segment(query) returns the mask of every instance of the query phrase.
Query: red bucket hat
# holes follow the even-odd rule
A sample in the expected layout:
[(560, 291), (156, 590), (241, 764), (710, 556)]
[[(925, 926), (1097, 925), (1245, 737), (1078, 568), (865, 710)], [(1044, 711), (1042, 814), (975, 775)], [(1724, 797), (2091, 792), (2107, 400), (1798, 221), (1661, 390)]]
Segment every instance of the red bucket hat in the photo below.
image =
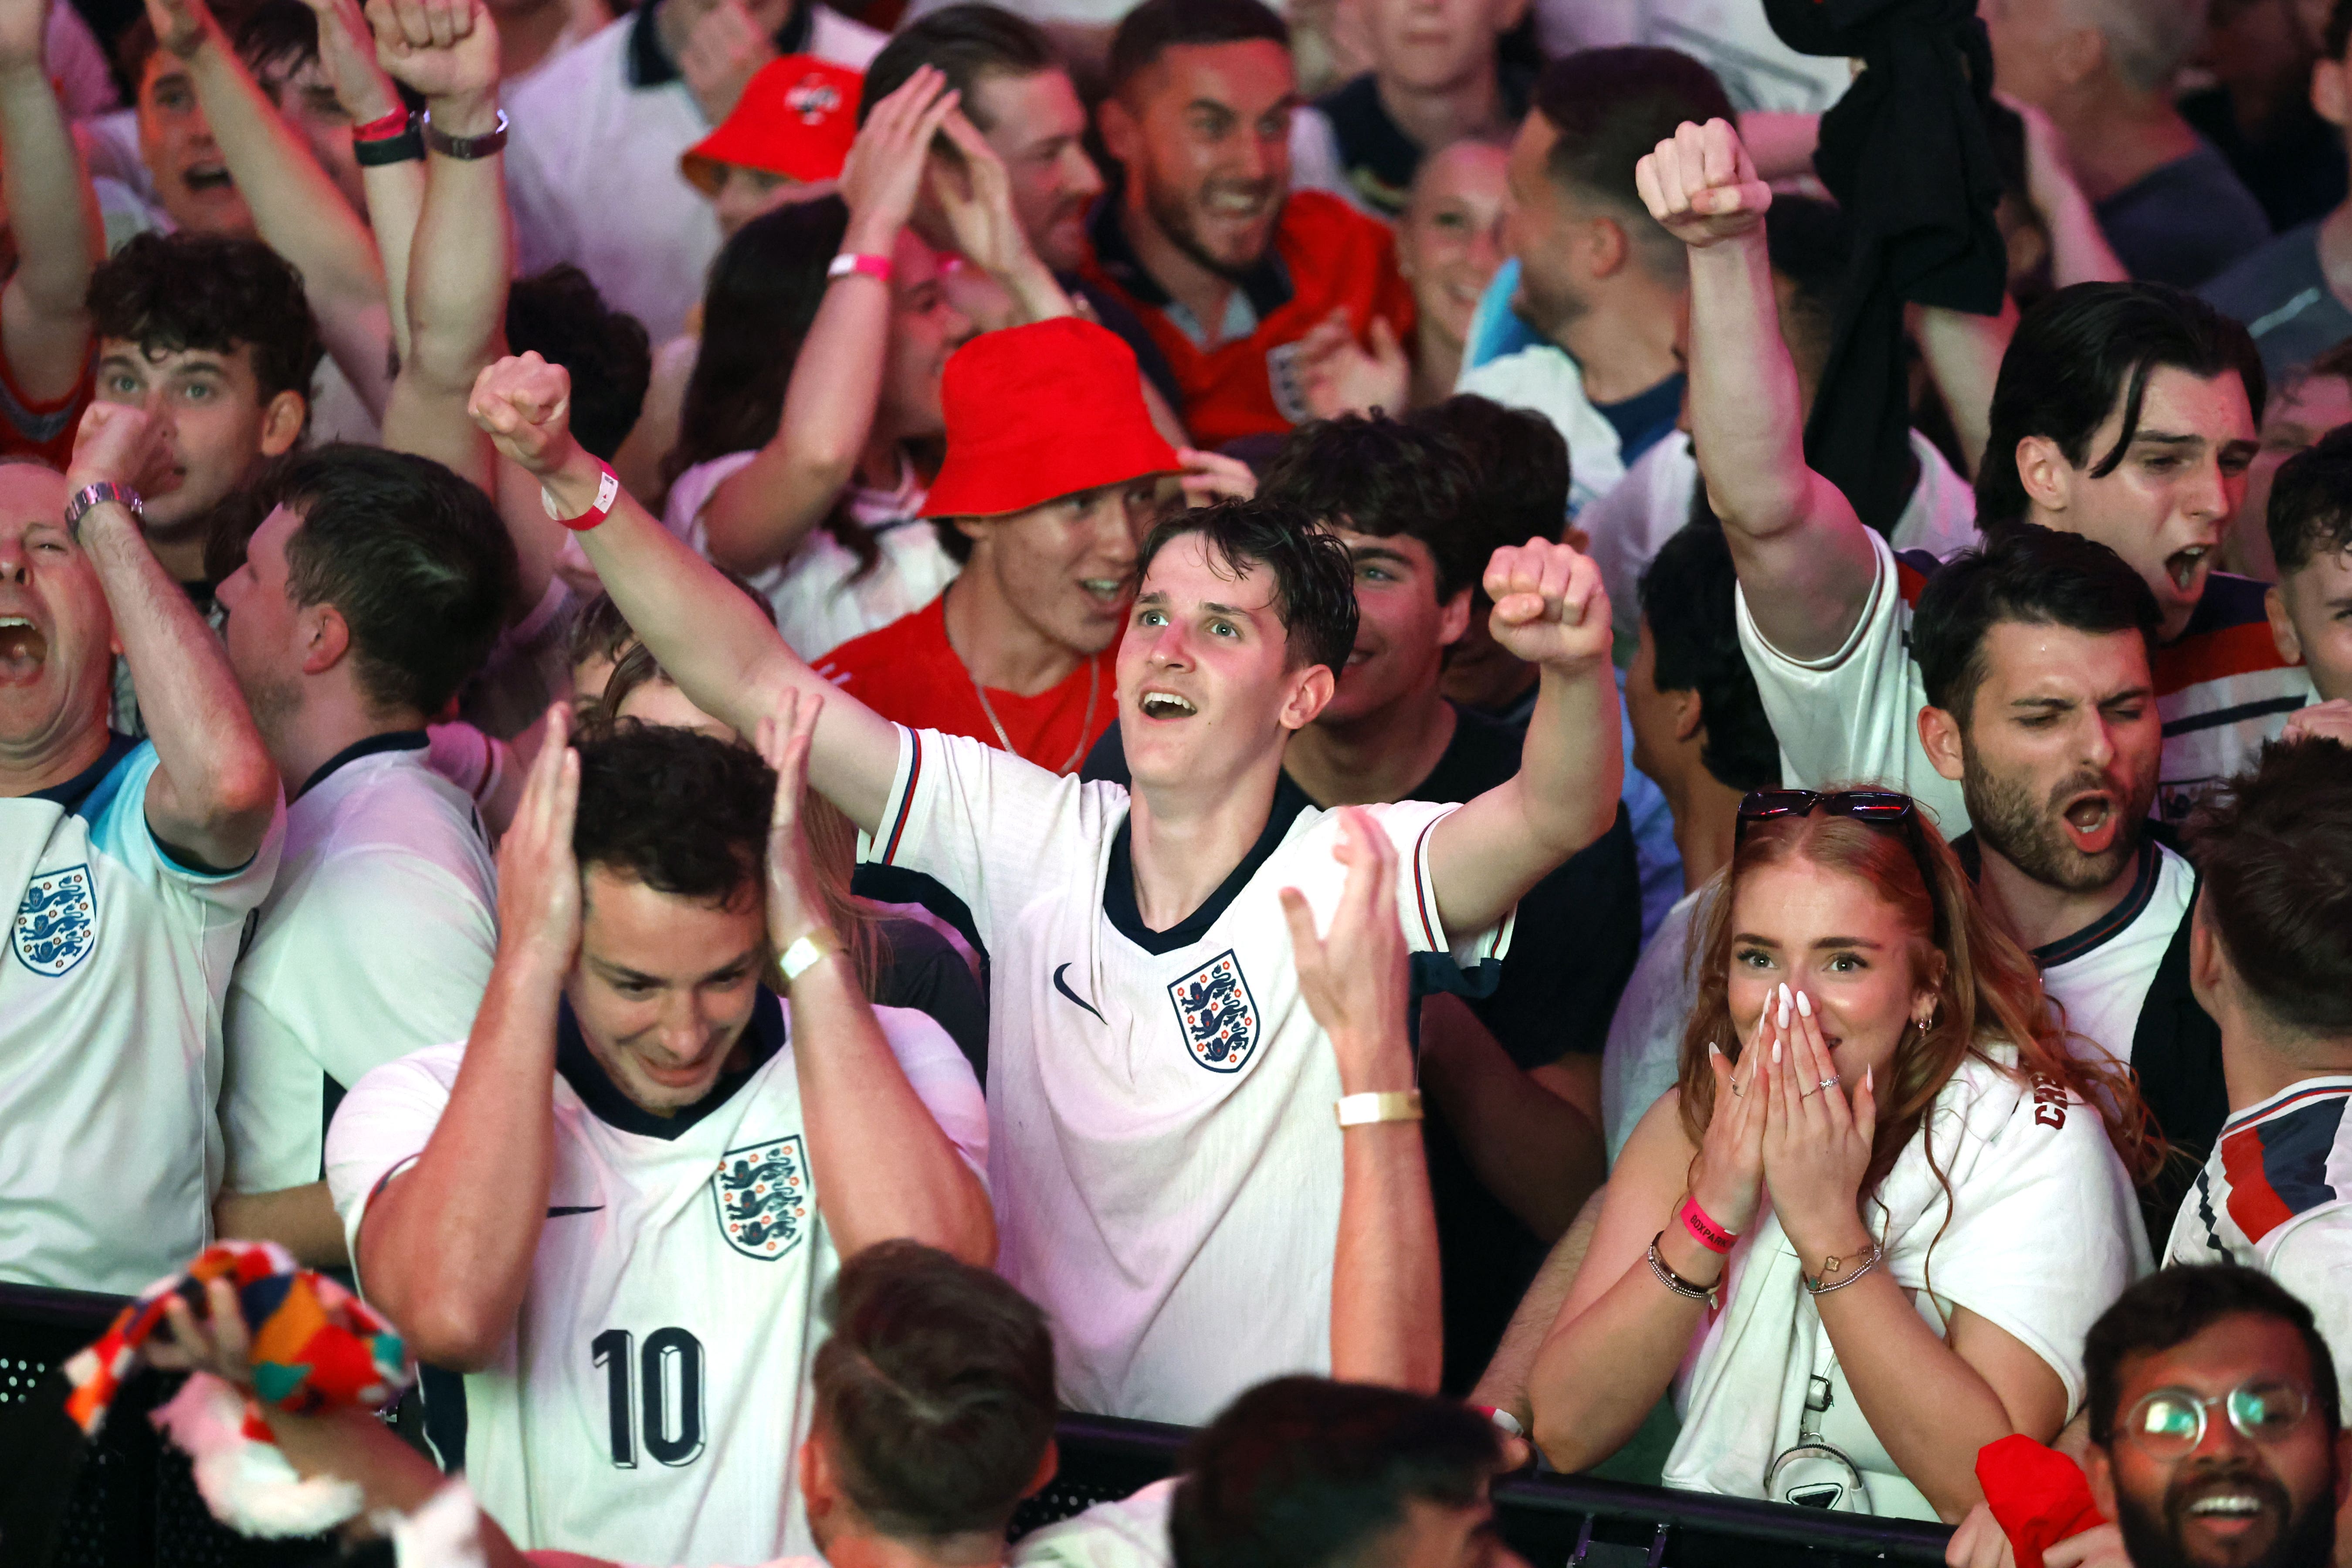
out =
[(809, 55), (789, 55), (770, 62), (755, 73), (724, 121), (680, 157), (683, 177), (708, 195), (717, 192), (724, 165), (741, 165), (809, 184), (838, 178), (856, 132), (856, 114), (862, 89), (861, 74)]
[(987, 331), (970, 341), (948, 360), (941, 381), (947, 446), (945, 459), (921, 511), (924, 517), (992, 516), (1023, 510), (1072, 493), (1181, 469), (1179, 455), (1150, 423), (1135, 353), (1123, 340), (1103, 327), (1076, 316)]

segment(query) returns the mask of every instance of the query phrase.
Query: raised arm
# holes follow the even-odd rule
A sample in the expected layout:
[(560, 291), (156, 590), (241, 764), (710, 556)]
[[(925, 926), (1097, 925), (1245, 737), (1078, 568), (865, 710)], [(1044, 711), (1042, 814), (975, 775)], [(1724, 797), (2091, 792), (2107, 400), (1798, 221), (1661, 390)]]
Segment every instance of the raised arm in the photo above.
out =
[(18, 250), (17, 267), (0, 291), (0, 347), (10, 376), (26, 396), (43, 403), (67, 398), (79, 384), (91, 356), (90, 320), (86, 302), (89, 279), (106, 247), (97, 204), (44, 63), (48, 0), (0, 0), (0, 191)]
[(1498, 922), (1543, 876), (1607, 832), (1614, 821), (1623, 773), (1617, 692), (1612, 667), (1609, 605), (1593, 562), (1568, 545), (1538, 539), (1496, 552), (1483, 583), (1494, 603), (1492, 635), (1508, 652), (1540, 668), (1539, 685), (1517, 775), (1441, 819), (1430, 841), (1431, 873), (1441, 916), (1449, 932), (1472, 933)]
[[(833, 507), (868, 445), (891, 333), (895, 283), (864, 271), (831, 279), (794, 363), (778, 429), (750, 464), (717, 486), (701, 514), (712, 559), (740, 572), (760, 572), (789, 557)], [(850, 211), (843, 253), (890, 258), (922, 184), (930, 142), (958, 101), (942, 73), (927, 65), (877, 106), (855, 142), (842, 177), (841, 194)]]
[(1875, 576), (1875, 557), (1865, 529), (1841, 491), (1808, 466), (1803, 452), (1804, 412), (1794, 367), (1779, 331), (1776, 300), (1763, 225), (1770, 196), (1731, 126), (1718, 119), (1702, 127), (1686, 123), (1637, 164), (1637, 186), (1653, 216), (1688, 247), (1690, 261), (1689, 392), (1693, 439), (1710, 502), (1723, 523), (1749, 611), (1771, 646), (1796, 658), (1818, 658), (1836, 652), (1864, 612)]
[[(360, 164), (367, 218), (378, 253), (395, 363), (405, 360), (409, 346), (405, 297), (411, 245), (424, 198), (425, 175), (424, 160), (412, 158), (390, 163)], [(378, 65), (374, 37), (357, 0), (306, 0), (318, 22), (320, 68), (353, 126), (368, 126), (385, 120), (406, 107), (393, 81)]]
[(581, 886), (572, 846), (579, 788), (579, 757), (568, 743), (567, 713), (561, 704), (549, 714), (546, 739), (499, 856), (499, 952), (452, 1091), (422, 1153), (369, 1201), (353, 1249), (367, 1298), (403, 1328), (418, 1359), (455, 1370), (478, 1370), (495, 1359), (511, 1330), (530, 1281), (553, 1164), (553, 1079), (558, 1003), (580, 942)]
[[(1434, 1393), (1442, 1370), (1441, 1298), (1435, 1225), (1419, 1123), (1411, 1120), (1381, 1120), (1341, 1128), (1342, 1198), (1331, 1285), (1331, 1376)], [(1343, 808), (1336, 856), (1349, 867), (1345, 887), (1328, 931), (1318, 937), (1311, 910), (1297, 889), (1281, 890), (1302, 994), (1332, 1042), (1343, 1096), (1407, 1093), (1414, 1075), (1406, 1034), (1409, 963), (1396, 904), (1397, 851), (1384, 831), (1361, 808)]]
[[(107, 500), (90, 508), (79, 523), (79, 542), (94, 565), (112, 616), (114, 635), (129, 669), (158, 763), (144, 800), (148, 825), (162, 843), (221, 871), (245, 865), (260, 847), (278, 805), (278, 775), (216, 637), (182, 589), (154, 559), (135, 516), (121, 503)], [(66, 480), (71, 493), (101, 480), (136, 487), (157, 457), (157, 434), (143, 412), (128, 406), (94, 402), (82, 416)]]
[(380, 261), (364, 217), (354, 210), (247, 71), (203, 0), (148, 0), (148, 13), (161, 46), (183, 59), (232, 178), (252, 210), (260, 237), (299, 269), (326, 347), (373, 413), (382, 414), (388, 392), (390, 326)]
[[(787, 690), (814, 690), (828, 696), (815, 729), (808, 774), (814, 785), (868, 834), (877, 829), (898, 770), (899, 744), (897, 728), (853, 699), (835, 691), (791, 650), (761, 610), (616, 485), (606, 519), (581, 534), (585, 551), (630, 625), (691, 701), (746, 735), (776, 710)], [(569, 375), (530, 353), (486, 369), (474, 390), (469, 410), (507, 458), (538, 479), (561, 516), (578, 520), (594, 510), (608, 469), (579, 446), (568, 430)]]
[[(821, 1213), (844, 1258), (879, 1241), (908, 1237), (985, 1268), (994, 1261), (997, 1237), (987, 1192), (906, 1078), (857, 980), (854, 963), (836, 939), (829, 951), (789, 982), (795, 1067)], [(828, 927), (828, 907), (811, 865), (801, 820), (813, 731), (826, 699), (819, 693), (787, 690), (776, 713), (759, 726), (757, 742), (779, 779), (766, 868), (770, 938), (779, 953), (788, 953), (798, 940)]]

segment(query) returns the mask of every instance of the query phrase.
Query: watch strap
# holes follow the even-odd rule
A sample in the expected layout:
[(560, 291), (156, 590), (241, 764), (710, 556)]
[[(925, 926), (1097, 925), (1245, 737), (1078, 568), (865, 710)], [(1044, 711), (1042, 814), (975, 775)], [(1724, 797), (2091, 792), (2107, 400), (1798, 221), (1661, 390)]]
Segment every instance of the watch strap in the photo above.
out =
[(69, 535), (79, 544), (81, 521), (89, 510), (100, 503), (112, 502), (122, 505), (137, 519), (143, 519), (143, 502), (138, 493), (127, 485), (103, 480), (86, 485), (70, 498), (65, 510), (64, 520)]
[(449, 134), (433, 126), (430, 110), (426, 110), (418, 118), (424, 143), (431, 151), (457, 161), (472, 161), (488, 157), (500, 152), (508, 142), (509, 121), (504, 110), (498, 110), (496, 128), (489, 132), (474, 136), (457, 136)]

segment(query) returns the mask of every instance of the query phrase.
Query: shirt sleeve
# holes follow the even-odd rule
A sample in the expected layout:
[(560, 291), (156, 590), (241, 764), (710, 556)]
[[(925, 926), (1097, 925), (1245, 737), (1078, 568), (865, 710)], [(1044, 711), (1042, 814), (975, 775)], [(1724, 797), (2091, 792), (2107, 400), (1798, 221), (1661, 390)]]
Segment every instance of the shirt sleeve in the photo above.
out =
[(357, 1240), (367, 1207), (386, 1183), (421, 1155), (449, 1100), (463, 1047), (447, 1045), (402, 1058), (366, 1074), (346, 1095), (328, 1132), (325, 1170), (332, 1200), (342, 1226), (356, 1277), (360, 1257)]
[(939, 1024), (919, 1011), (885, 1006), (874, 1009), (888, 1043), (909, 1084), (984, 1187), (987, 1181), (988, 1115), (980, 1085), (966, 1057)]
[(284, 837), (285, 811), (281, 795), (261, 845), (243, 866), (226, 870), (197, 869), (178, 863), (154, 833), (147, 814), (146, 796), (160, 761), (151, 742), (142, 742), (123, 763), (110, 798), (91, 813), (91, 837), (96, 845), (157, 890), (176, 890), (208, 912), (207, 928), (240, 924), (247, 914), (262, 901), (274, 879)]
[(2311, 1212), (2297, 1220), (2269, 1254), (2268, 1272), (2273, 1279), (2313, 1309), (2321, 1335), (2331, 1351), (2341, 1383), (2352, 1378), (2352, 1204), (2335, 1204)]
[[(1466, 970), (1486, 959), (1503, 959), (1509, 947), (1517, 910), (1481, 931), (1450, 933), (1440, 918), (1429, 867), (1429, 845), (1433, 828), (1459, 805), (1408, 801), (1364, 807), (1389, 836), (1399, 855), (1396, 897), (1399, 915), (1410, 952), (1447, 953)], [(1338, 813), (1327, 813), (1303, 837), (1286, 868), (1286, 884), (1297, 887), (1307, 900), (1318, 931), (1328, 931), (1346, 886), (1347, 868), (1336, 857), (1341, 835)]]
[(900, 727), (900, 763), (876, 835), (860, 838), (862, 860), (904, 868), (933, 877), (970, 908), (983, 944), (993, 951), (999, 931), (1039, 893), (1067, 890), (1073, 879), (1091, 879), (1093, 853), (1111, 811), (1124, 811), (1126, 793), (1107, 784), (1087, 785), (966, 737)]

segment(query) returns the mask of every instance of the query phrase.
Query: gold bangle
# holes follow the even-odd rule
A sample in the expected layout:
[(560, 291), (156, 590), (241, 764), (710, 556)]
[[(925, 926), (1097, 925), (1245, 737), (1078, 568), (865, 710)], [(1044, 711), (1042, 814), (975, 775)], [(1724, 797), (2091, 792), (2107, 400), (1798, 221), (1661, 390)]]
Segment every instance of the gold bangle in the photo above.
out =
[(1339, 1125), (1343, 1128), (1382, 1122), (1423, 1120), (1422, 1093), (1414, 1091), (1364, 1093), (1345, 1096), (1334, 1103)]
[(842, 951), (842, 943), (836, 933), (828, 927), (817, 927), (799, 937), (778, 956), (777, 965), (784, 985), (788, 988), (825, 955)]

